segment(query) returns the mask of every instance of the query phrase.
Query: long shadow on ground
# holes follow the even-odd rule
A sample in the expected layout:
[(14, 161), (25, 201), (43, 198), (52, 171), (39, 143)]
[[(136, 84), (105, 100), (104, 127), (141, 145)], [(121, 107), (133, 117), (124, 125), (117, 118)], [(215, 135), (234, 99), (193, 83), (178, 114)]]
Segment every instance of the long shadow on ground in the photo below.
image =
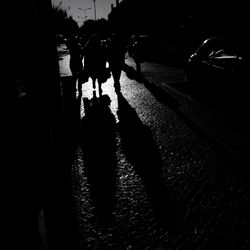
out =
[(128, 160), (134, 167), (136, 172), (141, 176), (145, 189), (154, 211), (155, 216), (162, 225), (168, 227), (171, 231), (176, 226), (175, 215), (173, 207), (170, 200), (170, 196), (163, 178), (161, 156), (158, 150), (158, 148), (154, 141), (150, 128), (144, 125), (143, 125), (136, 112), (129, 104), (125, 98), (119, 92), (118, 97), (118, 112), (119, 122), (118, 127), (121, 138), (122, 146)]
[(82, 122), (81, 131), (81, 140), (86, 153), (86, 167), (88, 178), (90, 185), (90, 192), (96, 208), (96, 216), (100, 223), (105, 224), (111, 222), (114, 202), (115, 180), (116, 158), (115, 151), (116, 153), (115, 133), (116, 135), (115, 119), (109, 108), (110, 100), (107, 94), (98, 98), (93, 98), (92, 100), (84, 99), (85, 116)]

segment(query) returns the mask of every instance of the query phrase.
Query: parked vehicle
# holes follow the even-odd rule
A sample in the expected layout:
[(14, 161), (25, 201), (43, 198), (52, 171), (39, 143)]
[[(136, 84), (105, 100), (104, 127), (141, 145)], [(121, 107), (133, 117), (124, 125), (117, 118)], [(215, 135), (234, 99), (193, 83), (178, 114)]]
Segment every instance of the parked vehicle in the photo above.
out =
[(190, 55), (186, 67), (186, 79), (192, 88), (206, 88), (208, 83), (212, 87), (217, 87), (220, 85), (226, 87), (227, 83), (230, 84), (237, 79), (240, 80), (246, 73), (246, 60), (244, 52), (238, 41), (226, 38), (227, 37), (212, 37), (205, 40), (198, 48), (194, 53)]
[(157, 39), (149, 35), (145, 34), (141, 35), (133, 35), (129, 40), (127, 48), (129, 56), (133, 57), (132, 58), (141, 62), (154, 59), (158, 57), (160, 55), (159, 50), (160, 52), (160, 44)]

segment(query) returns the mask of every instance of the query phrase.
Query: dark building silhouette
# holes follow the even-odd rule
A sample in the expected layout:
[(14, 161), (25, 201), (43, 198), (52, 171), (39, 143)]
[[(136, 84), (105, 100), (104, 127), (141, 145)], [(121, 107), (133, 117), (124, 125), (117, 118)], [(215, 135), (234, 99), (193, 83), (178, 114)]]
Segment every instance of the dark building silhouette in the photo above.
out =
[(247, 7), (241, 2), (233, 3), (222, 1), (210, 1), (205, 3), (201, 1), (164, 1), (160, 0), (150, 1), (136, 0), (138, 1), (128, 0), (124, 0), (112, 7), (108, 18), (113, 28), (122, 30), (131, 33), (144, 33), (155, 34), (168, 40), (187, 40), (202, 39), (205, 37), (220, 34), (232, 34), (246, 36), (247, 24)]
[[(6, 81), (7, 91), (2, 91), (6, 98), (5, 112), (2, 118), (4, 126), (3, 132), (6, 138), (2, 140), (3, 160), (2, 176), (7, 177), (4, 190), (4, 198), (2, 202), (4, 210), (2, 214), (4, 219), (2, 223), (4, 232), (5, 245), (7, 249), (15, 249), (20, 248), (38, 250), (47, 242), (50, 249), (72, 249), (70, 234), (71, 212), (69, 199), (70, 195), (68, 177), (64, 155), (67, 136), (63, 127), (62, 99), (58, 60), (55, 39), (54, 28), (51, 15), (52, 11), (51, 1), (28, 0), (24, 2), (14, 1), (10, 9), (12, 21), (4, 24), (8, 35), (2, 36), (6, 44), (4, 48), (7, 58), (4, 62)], [(44, 224), (40, 219), (40, 214), (44, 215)], [(39, 232), (43, 230), (43, 237)]]

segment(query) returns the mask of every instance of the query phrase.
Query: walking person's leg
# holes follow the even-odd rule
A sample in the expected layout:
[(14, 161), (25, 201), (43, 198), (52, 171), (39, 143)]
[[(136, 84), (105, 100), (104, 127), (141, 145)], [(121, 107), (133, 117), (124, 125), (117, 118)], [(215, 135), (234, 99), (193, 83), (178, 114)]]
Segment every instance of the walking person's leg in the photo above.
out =
[(79, 81), (79, 77), (77, 78), (77, 82), (78, 86), (77, 84), (78, 88), (78, 94), (81, 95), (82, 95), (82, 84), (80, 80)]
[(98, 82), (99, 97), (100, 96), (102, 95), (102, 83), (100, 82)]
[(114, 87), (116, 91), (120, 91), (120, 80), (121, 72), (121, 68), (115, 67), (112, 69), (112, 74), (114, 82)]
[(97, 89), (96, 88), (96, 78), (95, 77), (91, 77), (92, 81), (93, 90)]

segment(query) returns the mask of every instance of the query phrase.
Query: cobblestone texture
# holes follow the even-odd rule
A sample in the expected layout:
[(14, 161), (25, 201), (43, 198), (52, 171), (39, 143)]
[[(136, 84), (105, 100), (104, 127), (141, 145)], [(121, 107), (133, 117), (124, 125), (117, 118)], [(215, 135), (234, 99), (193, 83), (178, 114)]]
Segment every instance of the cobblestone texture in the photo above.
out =
[[(76, 147), (72, 163), (72, 181), (79, 235), (80, 249), (183, 249), (248, 249), (250, 237), (250, 212), (248, 177), (245, 170), (249, 164), (246, 149), (249, 143), (248, 131), (240, 130), (238, 125), (197, 102), (188, 98), (184, 98), (170, 88), (160, 83), (161, 77), (150, 74), (152, 65), (143, 68), (148, 83), (142, 83), (128, 79), (124, 73), (121, 80), (122, 96), (112, 95), (111, 102), (115, 99), (117, 104), (111, 104), (112, 115), (116, 118), (115, 122), (110, 121), (96, 135), (92, 136), (102, 124), (94, 125), (94, 127), (84, 125), (80, 131), (80, 138)], [(108, 145), (113, 145), (114, 155), (106, 148), (107, 137), (101, 135), (106, 133), (110, 135), (105, 129), (112, 124), (112, 138)], [(95, 141), (89, 149), (89, 143)]]

